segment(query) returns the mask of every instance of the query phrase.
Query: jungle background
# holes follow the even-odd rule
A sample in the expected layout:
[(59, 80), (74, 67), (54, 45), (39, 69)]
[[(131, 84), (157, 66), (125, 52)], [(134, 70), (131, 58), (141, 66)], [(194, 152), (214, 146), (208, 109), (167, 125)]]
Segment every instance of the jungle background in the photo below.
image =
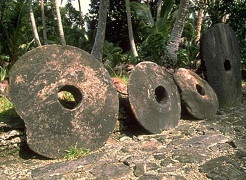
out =
[[(131, 23), (133, 31), (133, 36), (136, 47), (137, 55), (132, 54), (129, 37), (125, 0), (118, 0), (116, 1), (111, 1), (109, 6), (106, 25), (105, 40), (103, 46), (103, 54), (102, 61), (111, 74), (119, 75), (122, 71), (117, 71), (117, 68), (124, 64), (135, 64), (139, 62), (148, 60), (164, 66), (170, 66), (165, 55), (168, 43), (175, 21), (179, 7), (180, 0), (164, 0), (160, 1), (156, 0), (130, 0)], [(197, 69), (199, 65), (199, 45), (200, 35), (208, 28), (219, 22), (226, 23), (232, 27), (236, 34), (240, 44), (241, 52), (241, 67), (245, 72), (246, 66), (246, 26), (244, 22), (246, 21), (246, 3), (242, 0), (201, 0), (199, 1), (190, 1), (186, 15), (184, 26), (178, 49), (175, 53), (177, 54), (177, 60), (176, 67), (183, 67)], [(24, 54), (38, 45), (35, 42), (30, 21), (30, 1), (22, 0), (4, 0), (0, 2), (0, 80), (7, 79), (9, 70), (14, 63)], [(66, 44), (78, 47), (90, 53), (92, 50), (96, 35), (98, 21), (100, 0), (91, 0), (89, 13), (85, 14), (75, 9), (72, 5), (72, 0), (67, 0), (64, 7), (60, 7), (62, 23)], [(48, 44), (61, 44), (59, 33), (55, 5), (55, 1), (51, 1), (47, 0), (43, 1), (45, 17), (42, 16), (41, 5), (39, 0), (33, 0), (32, 5), (33, 13), (35, 17), (36, 26), (41, 45)], [(45, 23), (45, 27), (43, 26), (42, 19)], [(80, 5), (83, 6), (83, 0)]]

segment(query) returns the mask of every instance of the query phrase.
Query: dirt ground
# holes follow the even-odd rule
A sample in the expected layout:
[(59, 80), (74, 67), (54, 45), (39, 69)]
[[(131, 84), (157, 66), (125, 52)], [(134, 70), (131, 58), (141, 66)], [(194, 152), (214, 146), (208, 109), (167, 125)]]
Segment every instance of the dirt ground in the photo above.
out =
[(246, 88), (244, 84), (243, 91), (243, 102), (239, 104), (220, 111), (220, 113), (212, 118), (198, 121), (181, 119), (178, 126), (173, 129), (165, 131), (160, 134), (146, 134), (140, 131), (115, 131), (110, 137), (104, 146), (98, 150), (78, 159), (70, 160), (63, 159), (57, 160), (46, 159), (29, 150), (26, 141), (23, 122), (17, 117), (8, 116), (0, 121), (0, 179), (82, 179), (86, 180), (95, 179), (100, 179), (104, 180), (109, 179), (136, 180), (134, 179), (145, 180), (159, 179), (166, 180), (204, 180), (208, 179), (221, 180), (242, 180), (246, 179)]

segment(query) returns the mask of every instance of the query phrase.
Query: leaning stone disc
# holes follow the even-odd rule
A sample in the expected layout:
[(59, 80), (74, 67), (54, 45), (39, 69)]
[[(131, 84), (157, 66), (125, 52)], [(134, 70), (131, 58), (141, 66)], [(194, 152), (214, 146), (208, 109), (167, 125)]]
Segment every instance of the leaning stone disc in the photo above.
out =
[[(29, 147), (37, 153), (50, 158), (63, 158), (67, 151), (72, 147), (94, 150), (103, 145), (114, 128), (117, 119), (118, 111), (118, 101), (117, 92), (108, 73), (102, 65), (94, 58), (86, 52), (80, 49), (70, 46), (49, 45), (36, 48), (27, 53), (16, 62), (11, 70), (10, 74), (9, 97), (14, 104), (17, 111), (25, 122), (27, 133), (27, 139)], [(59, 96), (66, 96), (66, 93), (70, 93), (75, 100), (68, 102), (63, 102)]]
[(147, 130), (152, 133), (159, 133), (163, 130), (171, 128), (176, 126), (180, 118), (181, 110), (180, 101), (180, 97), (176, 86), (172, 78), (165, 69), (152, 62), (140, 62), (135, 68), (132, 72), (129, 79), (128, 86), (128, 91), (130, 104), (133, 111), (138, 122)]
[(214, 91), (206, 81), (202, 79), (194, 72), (190, 70), (182, 68), (179, 68), (174, 74), (174, 79), (178, 87), (179, 87), (182, 105), (187, 111), (189, 114), (195, 118), (200, 119), (205, 119), (214, 116), (218, 110), (218, 100), (215, 92)]
[(213, 27), (209, 29), (202, 35), (201, 42), (201, 57), (203, 62), (204, 68), (204, 72), (206, 79), (211, 86), (217, 94), (220, 106), (221, 107), (229, 106), (235, 103), (240, 102), (242, 97), (241, 79), (240, 64), (240, 50), (238, 41), (235, 34), (230, 26), (223, 24), (218, 24)]

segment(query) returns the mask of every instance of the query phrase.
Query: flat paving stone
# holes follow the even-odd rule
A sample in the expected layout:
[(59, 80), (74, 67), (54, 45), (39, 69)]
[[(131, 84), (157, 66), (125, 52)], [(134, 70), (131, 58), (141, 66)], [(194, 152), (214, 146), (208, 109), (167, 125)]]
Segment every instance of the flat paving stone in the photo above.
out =
[(246, 174), (245, 169), (241, 168), (241, 166), (239, 162), (238, 164), (238, 160), (233, 159), (229, 157), (222, 156), (207, 162), (203, 165), (201, 166), (200, 170), (205, 173), (206, 173), (207, 177), (214, 180), (242, 180), (246, 179)]
[(91, 173), (95, 176), (97, 180), (101, 179), (106, 180), (108, 180), (120, 178), (124, 177), (126, 175), (130, 174), (131, 170), (130, 168), (122, 163), (113, 163), (107, 164), (107, 163), (100, 166), (98, 166), (92, 169), (90, 172)]

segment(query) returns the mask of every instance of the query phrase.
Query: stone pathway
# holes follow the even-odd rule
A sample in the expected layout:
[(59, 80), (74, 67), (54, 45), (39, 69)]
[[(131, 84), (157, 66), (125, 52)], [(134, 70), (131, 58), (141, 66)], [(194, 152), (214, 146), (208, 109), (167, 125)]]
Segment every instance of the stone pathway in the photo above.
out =
[[(181, 120), (176, 128), (157, 134), (150, 135), (133, 132), (121, 132), (117, 131), (112, 134), (105, 145), (97, 151), (78, 159), (68, 161), (64, 160), (50, 160), (37, 156), (25, 147), (25, 138), (23, 130), (20, 125), (12, 127), (2, 122), (0, 126), (0, 179), (34, 179), (55, 180), (59, 179), (104, 180), (200, 180), (212, 179), (217, 180), (246, 180), (246, 99), (244, 96), (244, 103), (226, 110), (220, 114), (213, 118), (199, 121)], [(14, 149), (19, 149), (15, 152), (9, 153)], [(17, 148), (22, 144), (21, 149)]]

